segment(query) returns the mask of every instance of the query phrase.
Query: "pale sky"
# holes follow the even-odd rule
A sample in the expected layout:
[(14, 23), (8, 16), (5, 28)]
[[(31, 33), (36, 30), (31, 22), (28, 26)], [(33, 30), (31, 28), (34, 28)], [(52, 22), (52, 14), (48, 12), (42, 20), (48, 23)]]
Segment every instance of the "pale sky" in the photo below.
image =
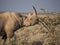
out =
[(49, 10), (49, 11), (53, 11), (56, 12), (54, 11), (60, 12), (60, 0), (0, 0), (0, 12), (3, 11), (10, 11), (23, 12), (32, 12), (33, 10), (32, 6), (33, 4), (36, 8), (38, 13), (39, 11), (40, 13), (40, 8), (45, 8)]

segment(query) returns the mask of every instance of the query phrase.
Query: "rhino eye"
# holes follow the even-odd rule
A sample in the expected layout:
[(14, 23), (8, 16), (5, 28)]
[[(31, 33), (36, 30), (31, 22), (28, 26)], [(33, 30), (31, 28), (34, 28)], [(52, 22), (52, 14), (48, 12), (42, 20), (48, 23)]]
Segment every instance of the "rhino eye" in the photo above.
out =
[(32, 20), (32, 18), (29, 19)]
[(26, 16), (25, 19), (27, 18)]

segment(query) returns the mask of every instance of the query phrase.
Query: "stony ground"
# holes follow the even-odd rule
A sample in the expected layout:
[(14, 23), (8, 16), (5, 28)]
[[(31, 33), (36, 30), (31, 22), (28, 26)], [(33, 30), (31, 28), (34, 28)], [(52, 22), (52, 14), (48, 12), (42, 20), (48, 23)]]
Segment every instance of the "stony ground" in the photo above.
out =
[[(40, 20), (42, 20), (43, 21), (43, 23), (42, 22), (39, 22), (38, 24), (32, 26), (29, 26), (29, 27), (24, 27), (17, 30), (17, 31), (14, 33), (15, 34), (14, 37), (12, 38), (12, 41), (9, 44), (8, 41), (5, 42), (5, 45), (60, 45), (60, 15), (51, 15), (51, 16), (46, 16), (46, 15), (44, 15), (42, 16), (42, 15), (41, 16), (38, 16)], [(0, 45), (4, 45), (3, 43), (5, 41), (1, 39), (1, 37), (0, 37)], [(43, 24), (43, 23), (45, 23)]]

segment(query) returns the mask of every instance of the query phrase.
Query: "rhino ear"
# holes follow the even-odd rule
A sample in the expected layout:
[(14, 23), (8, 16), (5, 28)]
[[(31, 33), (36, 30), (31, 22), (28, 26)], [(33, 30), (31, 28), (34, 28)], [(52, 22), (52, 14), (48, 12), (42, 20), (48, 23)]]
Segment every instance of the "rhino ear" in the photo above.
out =
[(28, 13), (27, 17), (29, 20), (32, 16), (31, 13)]
[(34, 10), (33, 15), (36, 16), (37, 14), (37, 12), (34, 6), (32, 6)]

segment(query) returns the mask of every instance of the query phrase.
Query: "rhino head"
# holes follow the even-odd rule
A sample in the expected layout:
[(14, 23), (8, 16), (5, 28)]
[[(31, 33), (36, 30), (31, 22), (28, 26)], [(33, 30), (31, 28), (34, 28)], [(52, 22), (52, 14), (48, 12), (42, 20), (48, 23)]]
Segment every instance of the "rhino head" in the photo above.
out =
[(28, 26), (33, 25), (37, 23), (38, 23), (38, 21), (37, 12), (34, 6), (33, 5), (34, 12), (32, 14), (30, 13), (29, 12), (25, 19), (23, 23), (23, 25)]

